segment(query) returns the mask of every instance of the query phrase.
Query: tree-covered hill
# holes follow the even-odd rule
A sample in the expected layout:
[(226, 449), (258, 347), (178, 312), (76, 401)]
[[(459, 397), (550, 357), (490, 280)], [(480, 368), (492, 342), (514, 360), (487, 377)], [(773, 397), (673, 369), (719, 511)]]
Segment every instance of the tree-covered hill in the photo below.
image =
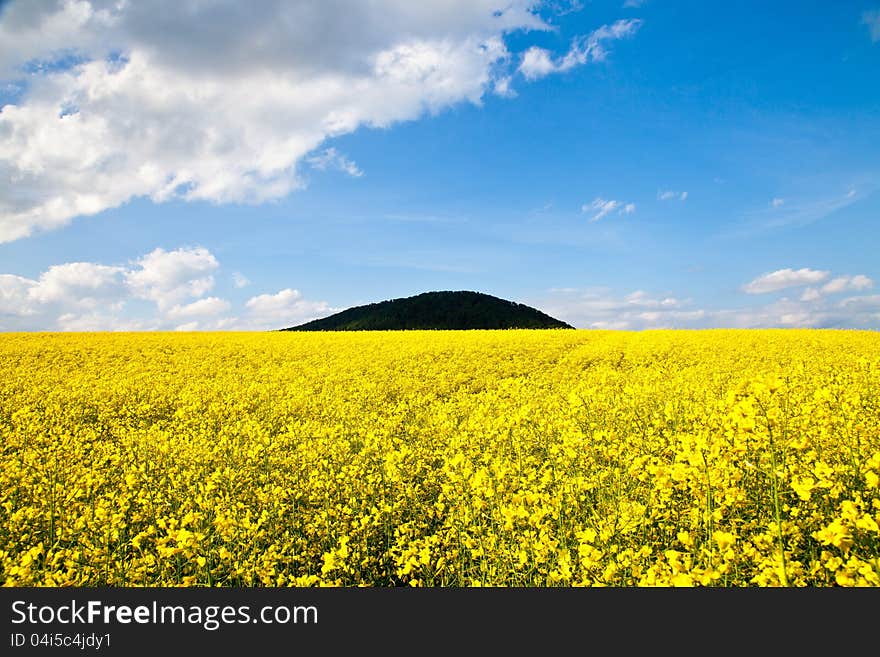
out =
[(513, 329), (574, 328), (569, 325), (529, 306), (481, 293), (469, 291), (440, 291), (420, 294), (412, 297), (389, 300), (351, 308), (325, 318), (315, 320), (282, 330), (294, 331), (410, 330)]

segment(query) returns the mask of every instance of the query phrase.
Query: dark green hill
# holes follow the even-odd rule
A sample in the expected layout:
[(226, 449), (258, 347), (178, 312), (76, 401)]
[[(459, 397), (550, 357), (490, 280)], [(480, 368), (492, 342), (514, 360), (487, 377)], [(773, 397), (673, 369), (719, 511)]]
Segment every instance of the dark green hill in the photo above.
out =
[(351, 308), (325, 318), (311, 321), (298, 326), (282, 329), (288, 331), (346, 331), (369, 330), (451, 330), (474, 329), (540, 329), (573, 327), (534, 308), (481, 293), (469, 291), (444, 291), (423, 293), (412, 297), (395, 299)]

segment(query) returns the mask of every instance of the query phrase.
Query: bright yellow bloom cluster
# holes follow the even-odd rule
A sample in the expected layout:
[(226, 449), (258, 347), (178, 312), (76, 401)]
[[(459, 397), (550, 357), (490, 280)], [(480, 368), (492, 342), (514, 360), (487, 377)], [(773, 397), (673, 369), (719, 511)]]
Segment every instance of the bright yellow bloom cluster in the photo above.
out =
[(880, 580), (880, 333), (850, 331), (660, 331), (644, 332), (554, 331), (215, 334), (0, 334), (0, 581), (7, 586), (54, 585), (258, 585), (775, 586), (878, 586)]

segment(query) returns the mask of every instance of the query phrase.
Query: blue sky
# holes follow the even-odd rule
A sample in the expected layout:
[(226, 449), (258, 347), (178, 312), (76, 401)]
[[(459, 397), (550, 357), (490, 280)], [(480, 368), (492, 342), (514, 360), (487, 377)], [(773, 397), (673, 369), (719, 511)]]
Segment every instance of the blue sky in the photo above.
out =
[(284, 327), (359, 304), (435, 290), (476, 290), (536, 306), (581, 328), (824, 327), (880, 329), (880, 3), (869, 2), (547, 2), (476, 0), (419, 3), (267, 2), (248, 12), (238, 3), (155, 2), (122, 7), (108, 1), (10, 2), (0, 17), (0, 330), (246, 330)]

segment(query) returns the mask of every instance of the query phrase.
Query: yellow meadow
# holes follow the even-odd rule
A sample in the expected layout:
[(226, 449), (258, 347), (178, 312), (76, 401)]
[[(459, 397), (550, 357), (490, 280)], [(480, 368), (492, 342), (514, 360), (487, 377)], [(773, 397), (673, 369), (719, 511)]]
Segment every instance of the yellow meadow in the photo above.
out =
[(389, 332), (378, 333), (0, 334), (0, 581), (7, 586), (311, 585), (878, 586), (880, 575), (880, 333), (852, 331), (555, 331)]

